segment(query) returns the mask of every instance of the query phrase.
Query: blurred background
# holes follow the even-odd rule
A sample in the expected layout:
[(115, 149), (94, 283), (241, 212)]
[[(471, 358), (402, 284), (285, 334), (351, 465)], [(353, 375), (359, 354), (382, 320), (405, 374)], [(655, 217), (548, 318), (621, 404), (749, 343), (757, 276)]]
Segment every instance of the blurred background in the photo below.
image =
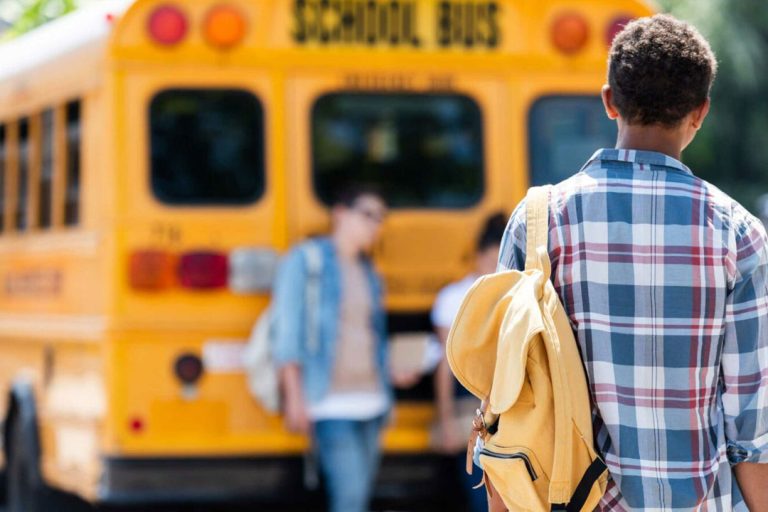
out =
[(615, 126), (605, 117), (599, 97), (610, 40), (630, 19), (664, 10), (693, 23), (710, 40), (720, 63), (710, 116), (683, 158), (696, 174), (726, 191), (763, 219), (768, 219), (768, 14), (764, 0), (589, 0), (0, 0), (0, 407), (4, 428), (0, 468), (7, 512), (62, 510), (323, 510), (323, 488), (308, 438), (285, 431), (281, 416), (251, 392), (243, 357), (255, 323), (268, 305), (276, 264), (289, 248), (311, 236), (328, 233), (334, 195), (350, 181), (376, 186), (390, 207), (371, 255), (384, 281), (390, 352), (401, 371), (416, 374), (415, 384), (396, 391), (396, 408), (383, 436), (383, 459), (372, 506), (375, 510), (470, 510), (462, 495), (456, 450), (437, 440), (436, 369), (442, 356), (432, 304), (444, 286), (475, 275), (482, 226), (495, 212), (507, 217), (530, 185), (560, 181), (576, 171), (595, 149), (615, 143)]
[[(698, 175), (716, 185), (746, 206), (755, 214), (760, 214), (760, 196), (768, 192), (768, 146), (765, 142), (768, 131), (768, 83), (765, 79), (768, 74), (768, 10), (761, 0), (656, 0), (656, 7), (663, 12), (669, 12), (694, 24), (710, 42), (719, 59), (720, 71), (712, 93), (713, 105), (709, 120), (694, 142), (685, 152), (685, 161)], [(0, 5), (0, 40), (8, 40), (78, 8), (101, 0), (1, 0)]]

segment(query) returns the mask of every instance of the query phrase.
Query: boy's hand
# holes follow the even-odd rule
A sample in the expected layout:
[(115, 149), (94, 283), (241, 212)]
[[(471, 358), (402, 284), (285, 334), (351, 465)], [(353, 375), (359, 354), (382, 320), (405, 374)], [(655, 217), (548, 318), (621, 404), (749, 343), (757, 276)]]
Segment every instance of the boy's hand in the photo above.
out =
[(284, 396), (284, 420), (287, 430), (294, 433), (307, 434), (310, 432), (310, 424), (309, 415), (303, 395), (301, 368), (296, 364), (290, 364), (281, 368), (279, 377)]
[(390, 376), (394, 386), (401, 389), (405, 389), (413, 387), (422, 379), (422, 373), (416, 370), (402, 371), (396, 371), (392, 370)]
[(310, 428), (310, 422), (308, 412), (306, 406), (301, 398), (295, 396), (290, 398), (286, 398), (285, 407), (285, 415), (284, 419), (287, 430), (293, 433), (306, 435), (309, 434)]
[(455, 422), (451, 419), (447, 419), (440, 422), (440, 438), (439, 451), (444, 454), (451, 455), (461, 453), (466, 445), (466, 440), (457, 429)]

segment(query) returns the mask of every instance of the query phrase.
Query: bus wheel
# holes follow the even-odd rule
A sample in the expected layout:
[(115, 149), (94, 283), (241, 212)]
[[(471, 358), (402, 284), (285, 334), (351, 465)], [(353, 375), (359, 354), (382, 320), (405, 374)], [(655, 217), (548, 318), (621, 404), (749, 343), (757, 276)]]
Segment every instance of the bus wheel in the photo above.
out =
[(35, 442), (31, 437), (35, 432), (36, 425), (23, 425), (21, 414), (15, 414), (11, 419), (7, 438), (9, 442), (7, 453), (7, 512), (40, 512), (57, 510), (51, 502), (50, 490), (43, 484), (39, 471), (39, 453), (36, 449)]

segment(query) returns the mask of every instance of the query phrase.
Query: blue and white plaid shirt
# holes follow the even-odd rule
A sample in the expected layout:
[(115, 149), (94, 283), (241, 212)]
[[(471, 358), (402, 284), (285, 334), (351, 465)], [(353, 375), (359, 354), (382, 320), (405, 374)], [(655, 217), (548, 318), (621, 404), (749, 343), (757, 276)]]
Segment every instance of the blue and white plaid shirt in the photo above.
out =
[[(684, 164), (660, 153), (610, 149), (599, 150), (578, 174), (553, 187), (550, 204), (549, 251), (553, 269), (552, 279), (576, 332), (590, 385), (597, 447), (604, 457), (612, 477), (598, 510), (747, 510), (730, 466), (743, 461), (768, 463), (768, 241), (763, 225), (730, 197), (694, 175)], [(513, 214), (502, 242), (499, 269), (523, 269), (525, 258), (525, 207), (522, 203)]]

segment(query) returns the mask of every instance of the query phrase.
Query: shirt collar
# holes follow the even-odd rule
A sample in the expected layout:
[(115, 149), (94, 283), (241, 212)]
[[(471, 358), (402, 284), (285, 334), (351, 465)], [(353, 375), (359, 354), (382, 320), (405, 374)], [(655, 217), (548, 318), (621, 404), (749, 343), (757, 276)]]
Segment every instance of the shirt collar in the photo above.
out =
[(612, 149), (604, 148), (596, 151), (584, 167), (584, 169), (594, 162), (599, 161), (615, 161), (626, 162), (638, 165), (640, 170), (652, 170), (652, 166), (661, 166), (680, 171), (692, 175), (692, 171), (684, 164), (678, 160), (662, 153), (652, 151), (620, 149)]

